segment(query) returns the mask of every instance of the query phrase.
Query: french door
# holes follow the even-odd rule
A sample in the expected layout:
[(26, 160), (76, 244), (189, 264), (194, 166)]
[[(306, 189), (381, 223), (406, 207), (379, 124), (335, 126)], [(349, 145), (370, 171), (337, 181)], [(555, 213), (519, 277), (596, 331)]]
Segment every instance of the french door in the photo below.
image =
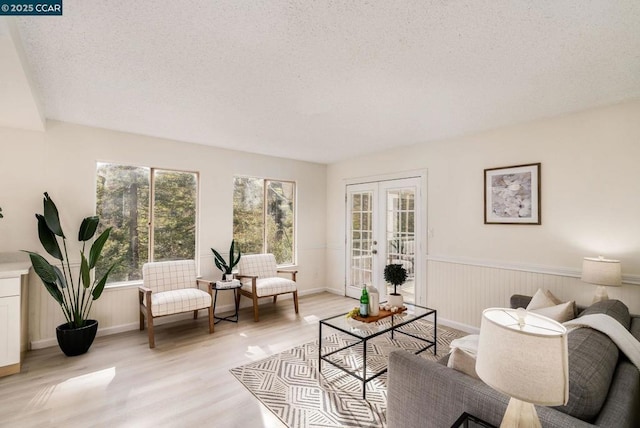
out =
[(385, 300), (388, 292), (393, 292), (392, 288), (388, 290), (383, 276), (384, 268), (389, 263), (402, 264), (408, 275), (407, 283), (397, 289), (407, 302), (419, 302), (425, 299), (419, 286), (422, 282), (424, 256), (420, 257), (423, 245), (420, 178), (411, 178), (381, 181), (346, 186), (347, 220), (346, 235), (346, 296), (359, 298), (363, 285), (371, 285), (379, 290), (381, 302)]

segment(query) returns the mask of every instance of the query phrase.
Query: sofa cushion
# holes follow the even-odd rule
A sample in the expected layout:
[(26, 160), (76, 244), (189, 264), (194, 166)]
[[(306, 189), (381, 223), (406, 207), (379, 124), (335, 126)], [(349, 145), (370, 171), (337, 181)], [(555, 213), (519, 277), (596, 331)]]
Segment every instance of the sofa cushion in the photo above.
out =
[(618, 300), (604, 300), (593, 304), (585, 309), (580, 315), (581, 316), (601, 313), (609, 315), (618, 321), (628, 330), (630, 329), (631, 319), (628, 307), (625, 304)]
[[(597, 417), (607, 397), (611, 382), (618, 362), (619, 352), (617, 345), (606, 335), (596, 330), (588, 328), (578, 328), (569, 332), (568, 337), (569, 365), (569, 400), (566, 406), (554, 407), (558, 410), (586, 421), (592, 421)], [(628, 328), (630, 323), (628, 310), (625, 305), (618, 301), (609, 300), (593, 304), (582, 312), (581, 316), (589, 314), (604, 313), (612, 316)]]
[(633, 336), (640, 341), (640, 317), (634, 317), (631, 322), (630, 331)]
[(598, 415), (607, 396), (610, 384), (618, 361), (619, 352), (617, 347), (605, 334), (589, 328), (578, 328), (568, 333), (569, 387), (569, 400), (566, 406), (555, 407), (560, 411), (586, 421), (591, 421)]

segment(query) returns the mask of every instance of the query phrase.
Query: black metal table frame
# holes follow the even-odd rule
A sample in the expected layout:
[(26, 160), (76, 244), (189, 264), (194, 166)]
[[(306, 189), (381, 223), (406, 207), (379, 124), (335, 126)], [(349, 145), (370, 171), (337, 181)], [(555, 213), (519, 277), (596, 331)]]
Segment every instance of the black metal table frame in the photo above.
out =
[[(346, 313), (321, 320), (319, 323), (319, 333), (318, 348), (319, 362), (318, 369), (320, 374), (322, 371), (322, 362), (325, 361), (361, 381), (362, 383), (363, 399), (366, 399), (366, 384), (387, 372), (388, 366), (369, 377), (366, 376), (367, 360), (367, 342), (372, 339), (387, 333), (391, 333), (391, 339), (394, 339), (394, 332), (403, 334), (427, 343), (428, 345), (419, 349), (413, 353), (418, 354), (432, 347), (435, 356), (437, 353), (437, 311), (434, 309), (408, 304), (417, 308), (425, 309), (427, 312), (424, 314), (403, 322), (396, 323), (396, 315), (390, 316), (392, 325), (388, 328), (363, 338), (351, 332), (336, 326), (329, 324), (328, 321), (338, 317), (345, 317)], [(328, 358), (332, 355), (357, 345), (363, 343), (363, 356), (362, 377), (358, 373), (358, 369), (351, 370), (340, 365)], [(323, 355), (322, 352), (322, 331), (323, 325), (358, 339), (355, 343), (340, 348)], [(433, 314), (433, 341), (401, 330), (398, 330), (404, 326), (429, 316)], [(377, 322), (387, 319), (383, 318)]]
[(464, 412), (453, 424), (450, 428), (469, 428), (469, 424), (471, 421), (474, 425), (486, 428), (496, 428), (495, 426), (477, 417), (466, 412)]
[[(239, 301), (237, 293), (239, 289), (242, 285), (232, 287), (224, 288), (217, 288), (217, 286), (214, 282), (212, 289), (214, 292), (213, 310), (215, 319), (214, 324), (217, 324), (221, 321), (228, 321), (232, 322), (237, 323), (239, 318)], [(217, 299), (218, 291), (226, 291), (231, 289), (234, 293), (234, 297), (235, 313), (226, 317), (217, 317), (215, 314), (215, 310)]]

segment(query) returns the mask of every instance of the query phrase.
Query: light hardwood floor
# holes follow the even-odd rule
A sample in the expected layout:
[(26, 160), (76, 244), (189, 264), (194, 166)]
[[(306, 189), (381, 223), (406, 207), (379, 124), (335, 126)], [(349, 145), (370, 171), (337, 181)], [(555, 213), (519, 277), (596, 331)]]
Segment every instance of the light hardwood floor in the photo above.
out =
[(146, 331), (134, 331), (97, 338), (87, 354), (71, 358), (64, 356), (57, 346), (27, 353), (21, 373), (0, 379), (0, 427), (181, 427), (194, 426), (231, 427), (282, 427), (282, 423), (229, 373), (229, 369), (263, 358), (317, 338), (319, 319), (350, 310), (357, 304), (355, 300), (326, 293), (300, 297), (300, 313), (296, 316), (291, 299), (282, 299), (275, 305), (266, 302), (260, 306), (260, 322), (254, 323), (251, 308), (240, 309), (240, 323), (220, 322), (212, 335), (208, 335), (207, 316), (202, 316), (197, 320), (182, 320), (156, 327), (156, 349), (149, 349)]

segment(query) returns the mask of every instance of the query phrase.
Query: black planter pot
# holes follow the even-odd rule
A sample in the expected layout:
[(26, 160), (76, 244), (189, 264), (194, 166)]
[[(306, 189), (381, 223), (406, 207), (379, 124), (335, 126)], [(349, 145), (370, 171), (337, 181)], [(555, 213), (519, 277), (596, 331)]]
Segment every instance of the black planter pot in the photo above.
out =
[(67, 323), (58, 326), (56, 329), (57, 338), (59, 346), (66, 356), (76, 356), (86, 353), (92, 344), (96, 335), (98, 327), (98, 320), (86, 320), (85, 327), (75, 328), (71, 324)]

